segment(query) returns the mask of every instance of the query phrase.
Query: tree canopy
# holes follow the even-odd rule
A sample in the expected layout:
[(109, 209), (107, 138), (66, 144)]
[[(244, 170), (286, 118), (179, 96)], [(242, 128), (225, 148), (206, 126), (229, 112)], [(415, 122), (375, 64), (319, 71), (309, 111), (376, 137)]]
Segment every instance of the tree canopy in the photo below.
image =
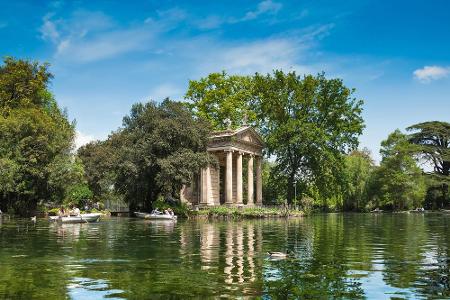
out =
[(221, 73), (211, 73), (206, 77), (199, 80), (191, 80), (185, 97), (189, 101), (189, 107), (199, 116), (209, 121), (214, 129), (219, 130), (227, 129), (229, 126), (235, 128), (255, 122), (255, 112), (251, 109), (251, 105), (253, 97), (253, 82), (250, 76), (228, 75), (224, 72)]
[[(70, 152), (73, 146), (74, 132), (74, 124), (69, 122), (66, 113), (59, 108), (48, 88), (49, 81), (53, 76), (48, 70), (48, 65), (24, 60), (16, 60), (12, 58), (6, 58), (0, 70), (0, 168), (7, 174), (0, 182), (0, 204), (4, 210), (10, 207), (22, 212), (32, 210), (39, 200), (55, 200), (60, 197), (64, 197), (64, 182), (51, 179), (58, 168), (56, 165), (70, 161)], [(72, 169), (69, 162), (67, 172)]]
[[(431, 121), (415, 124), (406, 129), (411, 132), (409, 136), (409, 141), (417, 146), (416, 151), (420, 156), (422, 158), (433, 166), (433, 173), (429, 174), (428, 175), (430, 183), (430, 189), (441, 190), (441, 199), (431, 200), (433, 202), (440, 202), (440, 207), (444, 207), (450, 203), (448, 188), (450, 181), (450, 123), (437, 121)], [(435, 207), (437, 203), (431, 204)]]
[(124, 196), (131, 209), (141, 208), (149, 210), (158, 197), (177, 197), (182, 185), (190, 182), (193, 174), (209, 162), (213, 162), (206, 151), (207, 139), (210, 132), (210, 124), (201, 118), (194, 118), (188, 108), (182, 103), (166, 99), (162, 103), (150, 102), (144, 104), (138, 103), (132, 106), (130, 114), (123, 119), (123, 127), (111, 135), (107, 142), (95, 142), (80, 149), (79, 154), (87, 165), (87, 172), (91, 186), (96, 193), (105, 193), (105, 187), (101, 184), (112, 182), (116, 192)]
[(371, 189), (372, 197), (377, 198), (373, 201), (386, 208), (401, 209), (405, 209), (421, 207), (426, 193), (426, 187), (424, 178), (422, 175), (422, 170), (418, 167), (414, 157), (414, 147), (408, 140), (408, 136), (397, 130), (388, 136), (388, 138), (381, 143), (381, 150), (382, 160), (380, 165), (375, 171)]
[(255, 95), (257, 99), (257, 116), (261, 123), (260, 129), (266, 141), (268, 153), (274, 156), (281, 170), (288, 177), (287, 196), (289, 202), (293, 197), (293, 185), (296, 180), (311, 182), (316, 186), (324, 198), (331, 196), (339, 186), (340, 177), (336, 176), (343, 166), (343, 154), (358, 146), (358, 137), (362, 132), (364, 126), (361, 115), (363, 102), (352, 97), (354, 91), (345, 87), (341, 79), (326, 79), (323, 73), (316, 76), (308, 75), (301, 77), (294, 72), (286, 73), (277, 70), (271, 75), (254, 75)]

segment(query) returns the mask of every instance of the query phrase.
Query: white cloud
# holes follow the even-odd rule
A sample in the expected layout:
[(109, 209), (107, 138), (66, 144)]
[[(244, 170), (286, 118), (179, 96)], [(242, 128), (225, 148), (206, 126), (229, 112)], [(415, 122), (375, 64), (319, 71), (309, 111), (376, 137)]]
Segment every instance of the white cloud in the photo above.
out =
[(199, 29), (212, 29), (220, 27), (223, 23), (226, 23), (226, 20), (223, 18), (219, 16), (215, 15), (211, 15), (205, 18), (206, 19), (199, 20), (195, 22)]
[(274, 14), (278, 12), (281, 9), (282, 5), (281, 3), (270, 1), (272, 0), (264, 0), (258, 4), (257, 8), (255, 11), (251, 11), (247, 12), (245, 16), (243, 17), (243, 21), (256, 19), (259, 16), (263, 14)]
[(57, 30), (56, 25), (51, 19), (51, 15), (45, 15), (43, 19), (43, 23), (39, 30), (41, 34), (42, 39), (52, 41), (50, 42), (57, 43), (59, 38), (59, 33)]
[(423, 83), (427, 83), (429, 82), (447, 77), (450, 73), (450, 67), (432, 66), (424, 66), (423, 68), (415, 70), (413, 73), (414, 77), (418, 80)]
[(59, 19), (51, 14), (47, 14), (43, 19), (43, 23), (40, 29), (42, 39), (52, 42), (55, 46), (55, 55), (56, 59), (79, 62), (89, 62), (109, 58), (132, 51), (137, 51), (145, 48), (151, 41), (154, 35), (154, 30), (155, 26), (142, 24), (134, 27), (126, 28), (118, 28), (109, 17), (100, 12), (75, 11), (69, 19)]
[(322, 70), (315, 67), (310, 59), (312, 51), (317, 41), (327, 35), (333, 25), (329, 24), (307, 28), (300, 31), (287, 34), (284, 36), (277, 36), (251, 41), (245, 41), (221, 42), (215, 39), (203, 37), (189, 39), (184, 41), (172, 42), (170, 52), (180, 55), (177, 59), (188, 64), (185, 68), (190, 70), (190, 78), (197, 78), (206, 75), (211, 72), (217, 72), (225, 70), (229, 73), (246, 74), (252, 74), (256, 72), (264, 73), (271, 72), (275, 69), (281, 69), (285, 71), (295, 70), (299, 74)]
[(224, 24), (234, 24), (254, 20), (263, 15), (275, 15), (282, 7), (282, 3), (274, 2), (270, 0), (265, 0), (260, 2), (259, 2), (255, 10), (249, 11), (242, 17), (223, 17), (216, 15), (210, 15), (203, 19), (195, 20), (192, 22), (200, 29), (205, 29), (205, 30), (217, 28)]
[(232, 47), (228, 49), (219, 55), (219, 61), (222, 62), (224, 68), (233, 73), (243, 73), (245, 74), (257, 72), (270, 72), (274, 69), (281, 69), (288, 70), (296, 67), (296, 60), (300, 50), (300, 45), (296, 44), (296, 41), (283, 38), (277, 39), (269, 39)]
[(145, 49), (145, 44), (150, 42), (153, 36), (152, 33), (141, 29), (130, 29), (128, 30), (120, 30), (102, 34), (91, 38), (71, 38), (61, 41), (58, 45), (56, 55), (57, 58), (62, 58), (79, 62), (89, 62), (109, 58), (132, 51), (136, 51)]
[(75, 150), (79, 149), (82, 146), (87, 144), (92, 141), (96, 140), (93, 136), (85, 134), (77, 130), (76, 132), (75, 139)]

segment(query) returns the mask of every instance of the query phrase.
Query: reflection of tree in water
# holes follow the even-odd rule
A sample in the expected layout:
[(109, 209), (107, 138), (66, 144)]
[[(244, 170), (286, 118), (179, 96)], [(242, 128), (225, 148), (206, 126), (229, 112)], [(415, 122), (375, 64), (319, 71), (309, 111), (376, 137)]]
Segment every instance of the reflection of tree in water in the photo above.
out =
[[(235, 298), (239, 297), (296, 298), (347, 298), (374, 297), (370, 288), (378, 289), (381, 296), (399, 292), (409, 296), (444, 298), (450, 297), (448, 278), (450, 250), (449, 219), (442, 216), (425, 217), (418, 215), (351, 215), (331, 214), (292, 220), (257, 220), (233, 222), (183, 221), (173, 224), (114, 218), (100, 223), (61, 227), (37, 223), (36, 228), (28, 222), (10, 224), (6, 219), (0, 229), (0, 297), (13, 298), (32, 294), (36, 298), (65, 298), (74, 285), (88, 284), (92, 288), (104, 289), (116, 296), (136, 299), (151, 298), (162, 298), (218, 297)], [(294, 253), (289, 259), (276, 261), (269, 260), (265, 253), (269, 251), (284, 251), (289, 249)]]
[(383, 274), (384, 281), (391, 286), (399, 288), (408, 288), (412, 286), (417, 278), (420, 266), (417, 262), (421, 261), (424, 255), (424, 246), (426, 243), (427, 235), (423, 215), (404, 216), (394, 215), (391, 217), (384, 217), (382, 229), (383, 231), (380, 235), (384, 238), (385, 242), (388, 246), (383, 248), (383, 259), (385, 268)]
[[(428, 251), (428, 266), (419, 270), (416, 285), (418, 290), (423, 294), (435, 298), (450, 298), (450, 234), (449, 236), (450, 219), (444, 216), (437, 221), (432, 219), (428, 220), (429, 226), (433, 226), (433, 230), (430, 239), (435, 247), (433, 247), (433, 251)], [(431, 224), (431, 223), (435, 222), (439, 224), (438, 226)]]
[(62, 259), (59, 254), (60, 246), (55, 243), (51, 233), (41, 227), (40, 221), (35, 225), (30, 224), (29, 220), (19, 220), (11, 219), (9, 220), (3, 220), (3, 225), (0, 231), (0, 299), (62, 299), (66, 298), (67, 289), (65, 284), (69, 280), (63, 263), (60, 263)]
[[(343, 218), (317, 219), (312, 221), (307, 220), (294, 226), (290, 223), (286, 228), (284, 236), (287, 240), (284, 247), (292, 251), (288, 259), (279, 261), (267, 260), (264, 267), (264, 294), (278, 299), (301, 298), (358, 298), (363, 296), (363, 292), (358, 281), (348, 276), (349, 267), (348, 267), (344, 245)], [(269, 247), (277, 246), (269, 243)]]
[(418, 287), (422, 294), (427, 295), (434, 298), (450, 298), (450, 284), (449, 280), (450, 268), (450, 262), (448, 258), (448, 254), (449, 253), (445, 254), (441, 252), (438, 256), (437, 260), (436, 267), (428, 270), (422, 271), (417, 283)]

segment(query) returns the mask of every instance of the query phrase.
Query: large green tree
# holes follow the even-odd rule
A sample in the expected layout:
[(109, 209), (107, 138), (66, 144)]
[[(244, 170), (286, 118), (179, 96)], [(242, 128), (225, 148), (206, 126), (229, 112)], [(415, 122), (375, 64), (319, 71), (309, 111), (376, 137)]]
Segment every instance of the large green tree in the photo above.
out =
[(371, 198), (378, 204), (386, 208), (398, 209), (400, 210), (422, 206), (426, 191), (425, 179), (422, 175), (422, 170), (417, 166), (417, 162), (414, 158), (415, 147), (409, 143), (407, 135), (397, 130), (388, 136), (386, 140), (382, 141), (380, 152), (382, 156), (382, 160), (379, 167), (374, 171), (371, 190)]
[(364, 209), (368, 201), (368, 189), (371, 175), (374, 168), (374, 163), (371, 157), (371, 155), (368, 149), (361, 150), (355, 150), (345, 157), (345, 170), (344, 175), (346, 179), (346, 186), (344, 194), (344, 210), (355, 210), (359, 211)]
[[(450, 183), (450, 123), (447, 122), (432, 121), (415, 124), (406, 129), (411, 132), (409, 136), (409, 141), (417, 145), (418, 152), (422, 158), (433, 166), (433, 173), (428, 174), (430, 185), (430, 189), (435, 190), (440, 190), (441, 194), (439, 206), (449, 205), (449, 198), (448, 187)], [(433, 206), (437, 206), (437, 203), (433, 203)]]
[(113, 189), (116, 177), (115, 176), (115, 168), (118, 158), (120, 144), (118, 144), (121, 134), (113, 134), (105, 141), (93, 141), (79, 148), (77, 154), (83, 163), (88, 184), (94, 196), (98, 200), (105, 200), (106, 198), (111, 196), (110, 193)]
[(275, 70), (273, 74), (263, 75), (255, 74), (254, 79), (254, 86), (255, 104), (261, 132), (266, 140), (268, 154), (275, 157), (279, 169), (287, 178), (287, 198), (290, 203), (294, 195), (294, 182), (299, 181), (313, 183), (324, 200), (339, 192), (343, 183), (340, 175), (344, 166), (343, 154), (358, 146), (358, 137), (362, 132), (364, 126), (361, 115), (363, 101), (353, 98), (354, 90), (347, 88), (340, 79), (326, 79), (324, 74), (299, 76), (294, 72), (286, 73)]
[(119, 193), (123, 194), (128, 202), (131, 209), (140, 207), (147, 210), (151, 208), (152, 203), (160, 196), (166, 197), (168, 196), (177, 197), (182, 185), (190, 182), (193, 174), (208, 163), (212, 161), (206, 152), (207, 138), (210, 132), (209, 123), (200, 118), (193, 118), (192, 114), (184, 104), (166, 99), (160, 104), (149, 102), (145, 104), (138, 103), (133, 106), (129, 115), (123, 119), (123, 128), (114, 135), (120, 135), (116, 148), (118, 152), (117, 158), (115, 187)]
[(199, 80), (191, 80), (185, 98), (189, 103), (190, 108), (199, 116), (209, 121), (215, 130), (227, 129), (230, 125), (233, 128), (255, 122), (255, 112), (251, 109), (251, 105), (253, 97), (253, 82), (251, 77), (247, 76), (233, 75), (229, 75), (224, 72), (220, 73), (211, 73), (206, 77)]
[(20, 213), (26, 213), (34, 208), (40, 200), (57, 200), (53, 197), (64, 196), (53, 192), (64, 190), (56, 184), (67, 184), (50, 180), (52, 172), (56, 169), (55, 163), (70, 161), (71, 157), (70, 152), (73, 146), (74, 132), (74, 125), (68, 121), (66, 113), (59, 108), (48, 88), (49, 82), (53, 76), (48, 70), (48, 65), (24, 60), (16, 60), (12, 58), (6, 58), (0, 68), (0, 167), (7, 175), (0, 182), (0, 205), (2, 209), (13, 208)]

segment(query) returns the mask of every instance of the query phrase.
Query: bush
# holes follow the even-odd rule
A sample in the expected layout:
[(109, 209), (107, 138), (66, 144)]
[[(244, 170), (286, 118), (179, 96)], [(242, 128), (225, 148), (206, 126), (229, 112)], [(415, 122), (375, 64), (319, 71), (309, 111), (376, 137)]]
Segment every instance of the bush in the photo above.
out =
[(68, 189), (64, 203), (67, 204), (71, 204), (75, 205), (79, 207), (84, 207), (85, 204), (93, 197), (93, 193), (92, 192), (86, 184), (79, 184), (73, 186)]

